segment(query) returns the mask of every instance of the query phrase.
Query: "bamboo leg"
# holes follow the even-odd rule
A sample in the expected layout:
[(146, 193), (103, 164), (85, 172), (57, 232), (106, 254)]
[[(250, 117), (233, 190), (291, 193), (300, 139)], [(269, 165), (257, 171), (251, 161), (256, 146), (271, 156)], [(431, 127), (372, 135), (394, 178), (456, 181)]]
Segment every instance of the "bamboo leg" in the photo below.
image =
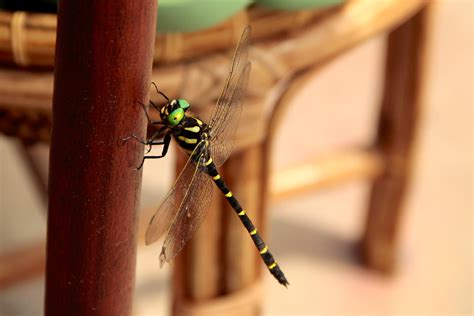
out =
[(223, 200), (220, 196), (220, 191), (214, 187), (214, 198), (209, 208), (206, 220), (202, 224), (190, 244), (189, 249), (189, 258), (192, 263), (189, 269), (191, 273), (188, 275), (189, 291), (189, 295), (192, 300), (201, 301), (213, 298), (220, 294), (222, 290), (222, 251), (224, 247), (222, 243), (222, 213), (221, 204)]
[(0, 290), (17, 285), (21, 282), (26, 281), (44, 274), (45, 266), (45, 241), (41, 241), (34, 244), (29, 245), (20, 249), (17, 249), (11, 252), (2, 254), (0, 256)]
[(47, 192), (48, 182), (48, 169), (49, 153), (49, 149), (42, 145), (37, 144), (33, 145), (17, 142), (18, 151), (21, 155), (25, 163), (29, 168), (30, 173), (31, 177), (35, 184), (36, 190), (43, 200), (46, 206), (47, 204), (48, 196)]
[(123, 138), (133, 133), (145, 137), (145, 117), (138, 102), (147, 103), (149, 90), (156, 23), (157, 1), (96, 1), (88, 0), (83, 1), (60, 1), (58, 11), (58, 27), (53, 104), (53, 122), (50, 159), (46, 281), (45, 315), (131, 315), (132, 309), (136, 254), (136, 234), (141, 172), (136, 170), (143, 154), (143, 147), (133, 142), (124, 142)]
[[(226, 221), (224, 229), (225, 235), (225, 284), (224, 289), (226, 293), (233, 292), (251, 285), (255, 281), (261, 262), (255, 265), (256, 260), (260, 259), (254, 245), (247, 232), (233, 210), (229, 205), (225, 204), (223, 210)], [(248, 214), (256, 227), (260, 226), (260, 216), (259, 201), (261, 197), (261, 183), (260, 172), (262, 160), (261, 150), (259, 145), (254, 145), (233, 155), (229, 160), (225, 166), (225, 174), (228, 184), (232, 191)]]
[[(173, 315), (219, 315), (223, 313), (227, 315), (260, 315), (259, 287), (248, 289), (254, 283), (261, 265), (260, 259), (250, 238), (234, 212), (228, 205), (221, 192), (216, 189), (214, 193), (214, 202), (210, 207), (206, 218), (196, 234), (176, 259), (173, 277), (174, 294)], [(261, 189), (260, 170), (260, 146), (255, 146), (238, 153), (234, 154), (220, 171), (234, 194), (242, 203), (258, 227), (259, 203)], [(179, 155), (177, 167), (178, 172), (184, 166), (185, 158)], [(218, 299), (223, 293), (227, 299)]]
[[(198, 230), (175, 260), (175, 265), (173, 271), (173, 315), (180, 315), (186, 314), (183, 310), (188, 302), (197, 303), (209, 300), (218, 296), (222, 291), (222, 265), (223, 261), (222, 250), (224, 246), (221, 239), (222, 231), (222, 213), (220, 193), (215, 187), (213, 201), (209, 208), (205, 219)], [(188, 157), (180, 151), (178, 155), (176, 171), (178, 175), (186, 163)]]
[(385, 161), (385, 168), (373, 185), (371, 193), (365, 230), (361, 245), (363, 259), (368, 266), (383, 271), (391, 271), (394, 265), (399, 228), (403, 206), (411, 177), (411, 171), (415, 142), (416, 132), (418, 125), (421, 103), (421, 91), (423, 80), (424, 55), (426, 47), (426, 35), (428, 27), (428, 16), (430, 4), (388, 35), (384, 94), (379, 121), (379, 128), (375, 148), (379, 150)]

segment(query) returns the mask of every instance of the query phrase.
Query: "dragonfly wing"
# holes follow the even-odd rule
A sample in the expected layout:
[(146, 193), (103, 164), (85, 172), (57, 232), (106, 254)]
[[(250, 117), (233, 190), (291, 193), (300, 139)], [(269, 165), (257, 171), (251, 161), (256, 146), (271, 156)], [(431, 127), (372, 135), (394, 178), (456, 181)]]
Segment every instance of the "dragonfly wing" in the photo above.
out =
[(231, 154), (233, 147), (235, 134), (238, 126), (240, 116), (242, 109), (243, 99), (246, 89), (251, 68), (251, 64), (248, 62), (239, 77), (228, 100), (227, 110), (223, 119), (226, 122), (217, 126), (217, 130), (212, 130), (211, 146), (210, 147), (211, 154), (216, 165), (219, 166), (223, 164)]
[[(237, 126), (241, 111), (242, 105), (242, 97), (245, 93), (248, 75), (243, 73), (250, 71), (250, 64), (248, 61), (248, 55), (250, 40), (250, 26), (244, 30), (235, 52), (225, 85), (210, 119), (209, 124), (212, 130), (211, 143), (214, 142), (214, 148), (211, 153), (217, 166), (221, 165), (227, 158), (232, 148), (232, 138)], [(226, 147), (221, 150), (217, 150), (222, 146)]]
[(185, 166), (176, 180), (174, 184), (167, 194), (160, 206), (152, 218), (146, 232), (145, 239), (145, 243), (148, 245), (158, 240), (171, 226), (179, 210), (179, 205), (184, 198), (184, 194), (192, 187), (197, 167), (191, 157), (201, 157), (204, 147), (199, 145), (198, 145), (186, 163)]
[[(204, 219), (211, 201), (213, 193), (213, 182), (209, 176), (197, 166), (194, 173), (192, 183), (179, 206), (179, 210), (169, 230), (160, 255), (160, 264), (171, 261), (182, 249), (187, 242), (194, 234)], [(202, 167), (208, 156), (203, 154), (200, 159), (199, 163)]]

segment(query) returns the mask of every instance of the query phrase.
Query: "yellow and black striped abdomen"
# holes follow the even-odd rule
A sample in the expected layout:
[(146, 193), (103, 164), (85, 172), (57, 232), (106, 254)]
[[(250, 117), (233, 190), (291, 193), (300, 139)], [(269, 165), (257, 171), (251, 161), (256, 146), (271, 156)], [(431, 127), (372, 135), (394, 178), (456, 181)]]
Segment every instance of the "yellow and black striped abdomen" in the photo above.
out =
[(206, 163), (208, 175), (209, 174), (217, 186), (222, 192), (231, 206), (234, 210), (250, 235), (264, 262), (272, 275), (277, 279), (279, 283), (285, 286), (289, 284), (284, 274), (271, 253), (247, 214), (233, 194), (228, 188), (216, 169), (217, 168), (210, 157)]

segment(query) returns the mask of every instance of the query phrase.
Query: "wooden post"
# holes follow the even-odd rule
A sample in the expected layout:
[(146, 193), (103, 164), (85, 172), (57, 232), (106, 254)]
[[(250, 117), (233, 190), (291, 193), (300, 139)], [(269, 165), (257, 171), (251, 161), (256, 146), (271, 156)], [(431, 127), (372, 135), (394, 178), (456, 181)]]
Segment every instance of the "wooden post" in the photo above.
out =
[(379, 129), (375, 147), (381, 154), (385, 162), (384, 170), (373, 185), (369, 205), (366, 227), (362, 242), (362, 257), (369, 266), (384, 271), (391, 271), (394, 265), (399, 227), (403, 206), (411, 176), (411, 169), (420, 110), (426, 45), (426, 35), (428, 27), (428, 15), (431, 5), (428, 5), (395, 30), (389, 34), (386, 61), (384, 94), (379, 121)]
[(23, 159), (25, 167), (29, 168), (29, 172), (34, 183), (38, 194), (44, 202), (44, 205), (47, 205), (48, 195), (47, 191), (48, 183), (48, 175), (49, 153), (49, 148), (36, 144), (31, 145), (27, 143), (21, 142), (17, 142), (16, 145), (18, 151)]
[[(173, 274), (173, 315), (240, 315), (256, 316), (261, 314), (260, 286), (253, 286), (263, 265), (255, 247), (241, 223), (220, 192), (217, 188), (214, 193), (214, 200), (208, 210), (208, 215), (195, 235), (176, 258)], [(261, 213), (259, 199), (262, 191), (261, 166), (261, 145), (253, 145), (232, 155), (221, 170), (223, 175), (232, 191), (242, 203), (256, 225), (260, 224)], [(180, 172), (187, 159), (183, 154), (178, 154), (177, 172)]]
[[(229, 293), (244, 289), (256, 281), (260, 267), (264, 266), (254, 244), (237, 216), (235, 216), (231, 207), (226, 204), (222, 211), (225, 212), (225, 218), (223, 230), (226, 238), (222, 241), (226, 244), (223, 254), (225, 257), (224, 292)], [(250, 146), (239, 152), (234, 154), (225, 165), (224, 169), (226, 180), (233, 193), (238, 199), (264, 238), (263, 228), (261, 228), (260, 221), (262, 211), (260, 208), (260, 199), (262, 195), (262, 180), (261, 176), (262, 164), (262, 146), (258, 144)], [(254, 315), (260, 312), (260, 307), (252, 306), (247, 306), (249, 315)]]
[(47, 265), (45, 315), (127, 315), (131, 314), (135, 271), (137, 218), (141, 173), (135, 169), (140, 163), (143, 152), (135, 142), (124, 142), (123, 138), (132, 134), (145, 136), (145, 117), (139, 102), (147, 103), (149, 90), (156, 23), (157, 0), (130, 1), (126, 0), (102, 1), (85, 0), (81, 1), (59, 1), (58, 24), (53, 102), (53, 121), (51, 145), (49, 184), (49, 209), (47, 243)]
[[(193, 237), (184, 248), (180, 254), (176, 257), (173, 272), (173, 315), (181, 315), (183, 306), (187, 302), (201, 302), (215, 298), (221, 293), (222, 273), (222, 264), (223, 258), (222, 253), (223, 247), (221, 237), (222, 224), (221, 223), (223, 215), (221, 206), (224, 201), (220, 196), (220, 192), (215, 186), (213, 196), (213, 200), (211, 204), (208, 208), (206, 218), (201, 225)], [(180, 173), (186, 164), (188, 157), (179, 149), (177, 153), (176, 175)]]

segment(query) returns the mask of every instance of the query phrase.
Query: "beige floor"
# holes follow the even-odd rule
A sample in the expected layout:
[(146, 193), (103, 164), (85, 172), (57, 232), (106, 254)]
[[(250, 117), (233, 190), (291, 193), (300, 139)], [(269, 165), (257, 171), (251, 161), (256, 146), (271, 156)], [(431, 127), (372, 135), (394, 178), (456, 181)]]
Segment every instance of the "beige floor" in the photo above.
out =
[[(272, 206), (272, 236), (270, 243), (291, 283), (288, 291), (279, 286), (268, 276), (266, 284), (265, 315), (472, 315), (472, 101), (472, 2), (468, 0), (439, 1), (430, 58), (425, 113), (420, 135), (415, 177), (406, 206), (397, 274), (391, 279), (366, 270), (355, 263), (352, 246), (359, 237), (362, 226), (364, 201), (367, 189), (364, 183), (354, 183), (289, 199)], [(382, 41), (375, 39), (355, 50), (326, 69), (303, 91), (285, 121), (285, 126), (279, 136), (280, 144), (274, 154), (274, 165), (277, 169), (305, 159), (330, 148), (336, 148), (352, 143), (363, 143), (370, 139), (373, 132), (379, 87)], [(45, 233), (45, 224), (40, 201), (29, 184), (21, 163), (6, 138), (0, 138), (1, 162), (0, 252), (40, 237)], [(157, 251), (157, 247), (139, 247), (135, 315), (164, 315), (168, 309), (168, 268), (157, 270)], [(43, 278), (0, 292), (0, 316), (39, 315), (42, 309)], [(146, 209), (154, 208), (168, 187), (154, 178), (152, 174), (162, 174), (171, 168), (172, 158), (162, 161), (149, 163), (145, 169), (142, 206)], [(310, 134), (311, 142), (306, 141)]]

